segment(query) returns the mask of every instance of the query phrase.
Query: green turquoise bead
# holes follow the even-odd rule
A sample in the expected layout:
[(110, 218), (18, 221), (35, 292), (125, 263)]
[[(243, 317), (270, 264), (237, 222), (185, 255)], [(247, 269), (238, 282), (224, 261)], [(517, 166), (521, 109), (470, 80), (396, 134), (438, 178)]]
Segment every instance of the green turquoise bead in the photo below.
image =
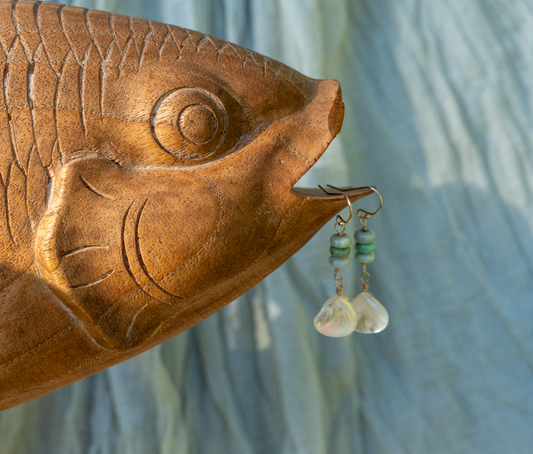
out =
[(336, 248), (346, 248), (350, 246), (351, 244), (351, 237), (345, 234), (341, 235), (339, 234), (335, 234), (331, 236), (330, 241), (331, 246), (335, 247)]
[(330, 256), (329, 261), (330, 265), (334, 268), (344, 268), (348, 267), (350, 262), (350, 258), (348, 257), (336, 257)]
[(356, 243), (356, 244), (355, 248), (357, 252), (364, 254), (366, 254), (374, 252), (376, 247), (375, 243), (371, 243), (367, 244)]
[(368, 244), (373, 243), (375, 237), (375, 233), (371, 230), (369, 229), (365, 231), (361, 229), (360, 229), (355, 232), (355, 239), (357, 243), (364, 244)]
[(349, 247), (345, 248), (338, 248), (331, 246), (330, 248), (330, 252), (333, 257), (344, 257), (349, 256), (351, 251)]
[(357, 252), (355, 255), (356, 260), (357, 260), (362, 263), (369, 263), (374, 261), (375, 259), (375, 255), (373, 252), (369, 253), (361, 253)]

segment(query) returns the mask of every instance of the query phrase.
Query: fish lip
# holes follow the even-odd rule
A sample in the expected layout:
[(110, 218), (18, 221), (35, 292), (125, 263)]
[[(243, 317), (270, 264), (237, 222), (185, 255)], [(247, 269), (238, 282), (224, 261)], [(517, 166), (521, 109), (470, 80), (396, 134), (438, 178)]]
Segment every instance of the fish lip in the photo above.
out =
[(346, 203), (346, 195), (349, 199), (351, 203), (359, 199), (367, 196), (373, 193), (375, 188), (371, 187), (358, 187), (342, 188), (344, 193), (332, 194), (328, 194), (318, 187), (316, 188), (292, 187), (290, 191), (295, 196), (306, 199), (309, 201), (316, 201), (321, 203), (338, 202), (342, 202)]

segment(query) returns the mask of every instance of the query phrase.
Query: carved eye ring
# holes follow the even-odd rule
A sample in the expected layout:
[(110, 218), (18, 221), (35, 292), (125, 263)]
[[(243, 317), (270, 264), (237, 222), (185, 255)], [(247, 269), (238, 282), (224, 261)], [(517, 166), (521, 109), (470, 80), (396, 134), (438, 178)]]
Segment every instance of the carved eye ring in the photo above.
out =
[(182, 160), (195, 160), (202, 159), (215, 153), (225, 138), (227, 130), (228, 118), (227, 113), (221, 102), (210, 93), (202, 89), (190, 88), (181, 88), (170, 92), (161, 98), (154, 108), (151, 119), (153, 135), (160, 145), (169, 153)]

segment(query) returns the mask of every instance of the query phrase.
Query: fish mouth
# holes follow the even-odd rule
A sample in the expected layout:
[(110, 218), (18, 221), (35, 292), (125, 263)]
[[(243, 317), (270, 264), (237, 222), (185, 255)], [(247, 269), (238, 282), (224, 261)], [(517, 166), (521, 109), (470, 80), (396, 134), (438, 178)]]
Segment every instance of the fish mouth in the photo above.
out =
[(292, 187), (290, 191), (295, 196), (308, 200), (312, 203), (313, 200), (317, 205), (321, 205), (335, 203), (340, 205), (340, 209), (347, 205), (346, 196), (352, 202), (372, 194), (375, 191), (370, 187), (362, 187), (358, 188), (352, 187), (337, 188), (343, 192), (333, 190), (329, 194), (319, 187), (315, 188)]

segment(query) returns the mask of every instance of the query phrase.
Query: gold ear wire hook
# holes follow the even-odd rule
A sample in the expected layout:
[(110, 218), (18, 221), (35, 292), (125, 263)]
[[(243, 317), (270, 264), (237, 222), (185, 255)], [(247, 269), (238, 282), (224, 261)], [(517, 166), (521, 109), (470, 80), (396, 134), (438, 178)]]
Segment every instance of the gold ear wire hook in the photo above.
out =
[[(339, 189), (330, 185), (326, 185), (341, 192), (329, 192), (320, 185), (318, 185), (320, 189), (324, 191), (326, 194), (331, 195), (340, 195), (340, 194), (344, 195), (347, 201), (350, 211), (349, 219), (345, 220), (339, 215), (336, 216), (336, 222), (341, 226), (343, 226), (350, 222), (353, 216), (353, 210), (351, 202), (348, 195), (341, 189)], [(350, 188), (350, 190), (352, 189), (354, 188)]]
[(323, 190), (326, 194), (331, 195), (337, 195), (342, 194), (346, 197), (348, 204), (350, 208), (350, 215), (349, 219), (345, 222), (338, 214), (337, 219), (341, 220), (345, 224), (351, 221), (353, 212), (351, 203), (347, 194), (346, 193), (354, 190), (367, 188), (372, 190), (379, 198), (380, 203), (379, 207), (376, 211), (371, 213), (363, 209), (359, 209), (357, 212), (358, 217), (363, 218), (367, 218), (371, 216), (375, 215), (381, 211), (383, 205), (383, 201), (381, 196), (375, 187), (366, 187), (356, 188), (352, 187), (348, 188), (339, 188), (328, 184), (327, 187), (328, 187), (340, 192), (331, 192), (325, 189), (319, 185), (319, 188)]
[[(380, 204), (378, 209), (374, 212), (370, 213), (363, 209), (359, 209), (357, 212), (358, 217), (363, 217), (367, 218), (371, 216), (375, 215), (381, 211), (383, 205), (383, 201), (381, 196), (380, 194), (375, 187), (367, 187), (370, 189), (375, 193), (376, 193), (379, 198)], [(361, 216), (360, 212), (365, 214)]]

